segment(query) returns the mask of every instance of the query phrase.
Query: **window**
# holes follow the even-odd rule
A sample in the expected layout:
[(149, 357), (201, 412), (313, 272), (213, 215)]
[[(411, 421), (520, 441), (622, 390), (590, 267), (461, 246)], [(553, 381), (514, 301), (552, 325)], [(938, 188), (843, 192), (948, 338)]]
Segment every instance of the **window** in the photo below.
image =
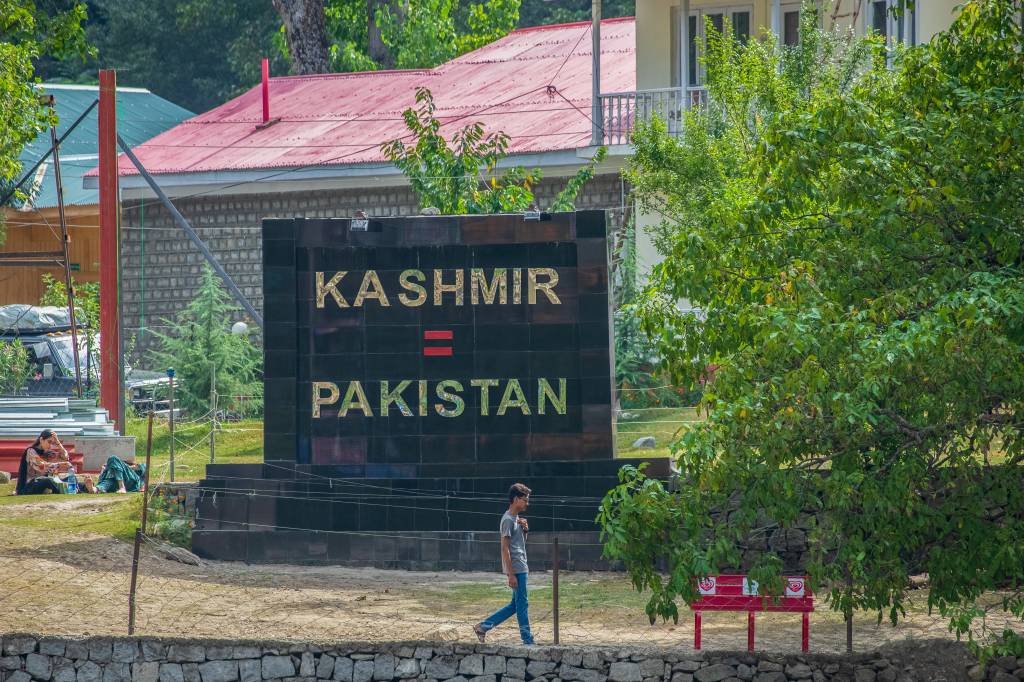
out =
[[(869, 10), (867, 20), (869, 27), (888, 41), (891, 39), (912, 46), (916, 44), (916, 14), (914, 10), (905, 6), (901, 0), (872, 0), (869, 5)], [(902, 10), (896, 11), (902, 6)]]
[(718, 32), (723, 31), (727, 18), (734, 33), (744, 44), (751, 38), (752, 8), (748, 6), (739, 6), (708, 12), (694, 9), (687, 18), (688, 52), (686, 86), (695, 87), (703, 84), (705, 76), (704, 70), (699, 63), (702, 53), (701, 46), (706, 36), (705, 24), (707, 19)]
[(800, 13), (799, 4), (791, 4), (789, 5), (782, 5), (782, 24), (781, 28), (782, 34), (782, 44), (786, 46), (794, 46), (799, 44)]
[(889, 36), (889, 21), (888, 4), (887, 0), (873, 0), (871, 3), (871, 26), (873, 31), (886, 38)]

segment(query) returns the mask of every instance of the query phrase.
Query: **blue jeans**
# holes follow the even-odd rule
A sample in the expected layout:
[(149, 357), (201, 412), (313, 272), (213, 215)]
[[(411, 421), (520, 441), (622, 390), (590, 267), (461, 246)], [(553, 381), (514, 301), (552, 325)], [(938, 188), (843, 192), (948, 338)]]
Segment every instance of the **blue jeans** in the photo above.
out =
[(510, 603), (500, 609), (480, 623), (480, 628), (483, 632), (487, 632), (511, 617), (512, 615), (516, 615), (518, 621), (521, 637), (524, 644), (533, 644), (534, 642), (529, 621), (528, 609), (527, 580), (528, 573), (516, 573), (517, 586), (513, 591), (512, 599)]

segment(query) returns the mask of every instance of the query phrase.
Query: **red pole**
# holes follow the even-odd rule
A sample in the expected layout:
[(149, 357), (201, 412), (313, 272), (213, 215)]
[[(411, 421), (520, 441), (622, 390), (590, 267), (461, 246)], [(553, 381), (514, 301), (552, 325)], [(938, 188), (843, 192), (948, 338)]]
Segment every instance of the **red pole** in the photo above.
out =
[(695, 650), (701, 650), (701, 638), (702, 620), (700, 611), (694, 611), (694, 620), (695, 624), (694, 633), (694, 646)]
[(754, 611), (748, 611), (748, 640), (747, 647), (750, 652), (754, 651), (755, 633), (755, 615)]
[(123, 431), (122, 401), (120, 397), (122, 368), (119, 317), (119, 215), (120, 209), (118, 183), (116, 137), (116, 73), (112, 70), (100, 70), (99, 75), (100, 85), (98, 127), (100, 238), (100, 303), (101, 371), (100, 405), (107, 410), (117, 429)]
[(261, 67), (262, 69), (262, 97), (263, 115), (262, 122), (265, 124), (269, 122), (270, 118), (269, 83), (269, 58), (263, 58)]
[(809, 651), (809, 613), (805, 612), (802, 615), (802, 651), (806, 653)]

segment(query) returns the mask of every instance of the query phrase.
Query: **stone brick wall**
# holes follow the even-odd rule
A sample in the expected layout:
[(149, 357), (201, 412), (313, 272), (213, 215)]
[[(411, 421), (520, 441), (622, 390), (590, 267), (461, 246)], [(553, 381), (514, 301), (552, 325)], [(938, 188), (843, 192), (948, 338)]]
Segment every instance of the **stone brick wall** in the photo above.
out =
[[(307, 217), (312, 218), (351, 217), (357, 209), (378, 216), (411, 215), (419, 212), (416, 197), (407, 186), (374, 189), (310, 190), (268, 194), (228, 195), (202, 195), (176, 200), (175, 204), (257, 310), (262, 310), (262, 279), (261, 220), (267, 217)], [(134, 335), (136, 339), (134, 360), (154, 344), (155, 338), (144, 329), (154, 327), (162, 331), (163, 318), (171, 318), (191, 302), (204, 260), (157, 199), (125, 201), (122, 215), (122, 288), (125, 334), (127, 339)], [(578, 209), (597, 208), (610, 209), (620, 216), (624, 199), (624, 187), (618, 174), (596, 176), (584, 188), (577, 202)], [(564, 177), (544, 180), (535, 187), (538, 206), (547, 206), (565, 183)]]
[[(2, 636), (0, 682), (318, 682), (414, 682), (692, 682), (787, 682), (791, 680), (878, 682), (945, 679), (1012, 680), (1024, 678), (1024, 660), (1007, 657), (995, 660), (987, 671), (970, 660), (963, 647), (944, 642), (926, 642), (897, 651), (847, 656), (810, 656), (643, 649), (584, 647), (507, 646), (423, 643), (345, 643), (325, 646), (297, 643), (180, 640), (145, 638), (106, 638), (74, 639), (11, 634)], [(928, 665), (930, 651), (942, 647), (947, 652), (940, 656), (941, 678)]]

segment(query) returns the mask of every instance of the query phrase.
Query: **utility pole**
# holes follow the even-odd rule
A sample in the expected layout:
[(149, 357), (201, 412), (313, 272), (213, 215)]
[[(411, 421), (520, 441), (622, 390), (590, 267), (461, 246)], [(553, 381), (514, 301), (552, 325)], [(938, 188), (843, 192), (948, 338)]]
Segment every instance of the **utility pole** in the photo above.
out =
[[(82, 398), (82, 383), (78, 339), (74, 294), (69, 253), (70, 240), (66, 220), (59, 150), (60, 145), (55, 124), (50, 127), (53, 158), (63, 256), (63, 265), (71, 331), (77, 397)], [(45, 95), (46, 102), (52, 112), (56, 100), (53, 95)]]
[(592, 135), (592, 145), (600, 145), (603, 141), (603, 119), (600, 95), (600, 75), (601, 47), (600, 32), (602, 7), (601, 0), (592, 0)]
[(118, 182), (116, 114), (116, 73), (112, 70), (100, 70), (99, 75), (100, 85), (99, 94), (98, 129), (100, 236), (100, 307), (101, 359), (101, 406), (105, 408), (120, 432), (124, 432), (123, 352), (120, 331), (120, 237), (119, 228), (120, 208)]

